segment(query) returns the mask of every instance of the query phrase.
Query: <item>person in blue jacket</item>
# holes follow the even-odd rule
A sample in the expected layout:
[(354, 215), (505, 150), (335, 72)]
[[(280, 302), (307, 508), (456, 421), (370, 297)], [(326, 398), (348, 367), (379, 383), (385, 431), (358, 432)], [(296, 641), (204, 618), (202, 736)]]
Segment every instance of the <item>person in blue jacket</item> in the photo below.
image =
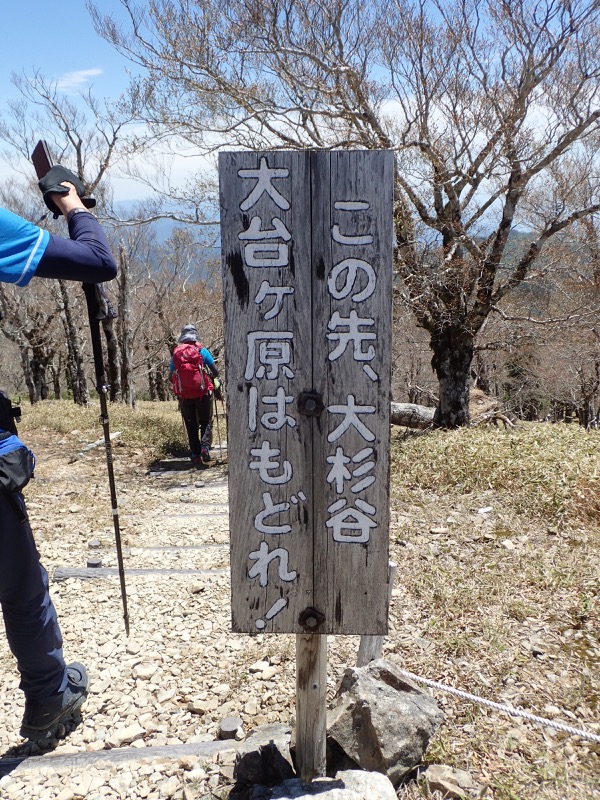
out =
[[(0, 391), (0, 600), (8, 642), (21, 676), (20, 686), (25, 696), (25, 708), (20, 732), (24, 738), (34, 741), (51, 739), (68, 730), (75, 723), (88, 691), (88, 675), (84, 666), (75, 662), (67, 665), (63, 657), (62, 638), (54, 606), (49, 593), (47, 573), (41, 563), (29, 523), (21, 490), (31, 475), (34, 457), (18, 438), (12, 406), (6, 394)], [(108, 281), (117, 275), (117, 267), (101, 227), (89, 208), (94, 202), (84, 197), (83, 185), (77, 176), (61, 166), (54, 166), (39, 183), (46, 205), (56, 216), (63, 215), (67, 221), (70, 239), (66, 239), (42, 229), (5, 209), (0, 208), (0, 281), (25, 286), (35, 277), (58, 278), (93, 283)]]

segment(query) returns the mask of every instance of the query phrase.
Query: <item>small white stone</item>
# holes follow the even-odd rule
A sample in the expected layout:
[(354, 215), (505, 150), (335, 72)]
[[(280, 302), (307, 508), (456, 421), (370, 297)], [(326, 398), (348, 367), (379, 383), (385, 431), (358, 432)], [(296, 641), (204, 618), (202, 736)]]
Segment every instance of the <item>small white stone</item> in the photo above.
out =
[(263, 661), (258, 661), (248, 667), (248, 672), (252, 674), (253, 673), (263, 672), (266, 668), (270, 666), (269, 662), (262, 660)]
[(188, 775), (191, 781), (204, 781), (207, 777), (207, 772), (201, 768), (197, 768), (190, 771)]
[(110, 732), (106, 740), (106, 744), (112, 748), (117, 748), (128, 745), (141, 738), (146, 734), (146, 730), (136, 723), (123, 728), (116, 728)]
[(145, 661), (139, 664), (134, 668), (133, 673), (134, 677), (146, 680), (154, 676), (158, 669), (158, 665), (154, 662)]
[(159, 794), (161, 798), (169, 798), (173, 797), (180, 787), (181, 784), (179, 779), (175, 776), (173, 776), (164, 782), (159, 785)]
[(263, 670), (260, 676), (262, 680), (270, 680), (276, 676), (279, 672), (279, 668), (273, 666), (269, 666)]
[(258, 713), (258, 703), (254, 700), (249, 700), (244, 707), (244, 713), (250, 716), (253, 716)]
[(72, 800), (75, 796), (74, 791), (70, 787), (66, 787), (59, 792), (56, 796), (55, 800)]

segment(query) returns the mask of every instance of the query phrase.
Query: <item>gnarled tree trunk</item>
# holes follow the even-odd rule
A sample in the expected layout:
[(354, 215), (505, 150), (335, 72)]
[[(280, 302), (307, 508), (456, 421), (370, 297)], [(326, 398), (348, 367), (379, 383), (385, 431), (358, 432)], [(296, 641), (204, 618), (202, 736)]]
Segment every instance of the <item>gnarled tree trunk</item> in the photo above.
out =
[(121, 365), (121, 392), (123, 401), (135, 409), (136, 403), (136, 394), (133, 376), (133, 339), (131, 323), (131, 295), (129, 275), (129, 261), (122, 242), (119, 247), (119, 268), (118, 283), (119, 299), (118, 324), (120, 333)]
[(439, 402), (435, 412), (434, 423), (437, 427), (450, 429), (468, 425), (470, 420), (469, 409), (469, 389), (474, 347), (473, 336), (466, 330), (455, 324), (443, 327), (431, 335), (431, 347), (433, 352), (432, 365), (439, 381)]
[(114, 319), (105, 319), (101, 321), (105, 336), (107, 352), (106, 376), (109, 384), (109, 397), (112, 402), (118, 401), (121, 397), (120, 364), (120, 352), (119, 341), (115, 332)]

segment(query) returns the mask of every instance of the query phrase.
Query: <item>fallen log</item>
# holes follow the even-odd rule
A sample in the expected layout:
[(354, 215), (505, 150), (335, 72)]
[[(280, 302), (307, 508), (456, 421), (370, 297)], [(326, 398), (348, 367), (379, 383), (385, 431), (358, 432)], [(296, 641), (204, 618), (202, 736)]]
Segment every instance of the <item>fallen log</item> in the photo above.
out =
[[(515, 426), (515, 422), (511, 418), (498, 399), (489, 395), (476, 387), (470, 390), (469, 402), (470, 424), (475, 425), (486, 423), (498, 424), (498, 422), (502, 422), (506, 428)], [(417, 429), (426, 429), (432, 427), (436, 408), (416, 404), (391, 402), (391, 408), (390, 421), (392, 425), (397, 425)]]
[[(84, 447), (79, 453), (75, 454), (70, 458), (69, 463), (71, 464), (75, 462), (84, 456), (86, 452), (106, 444), (105, 439), (101, 438), (90, 444)], [(112, 433), (111, 433), (109, 437), (111, 441), (120, 436), (121, 436), (121, 431), (117, 431)]]
[(390, 421), (392, 425), (398, 425), (410, 428), (421, 429), (425, 429), (432, 426), (435, 412), (435, 408), (415, 404), (405, 403), (399, 403), (391, 402), (391, 408)]

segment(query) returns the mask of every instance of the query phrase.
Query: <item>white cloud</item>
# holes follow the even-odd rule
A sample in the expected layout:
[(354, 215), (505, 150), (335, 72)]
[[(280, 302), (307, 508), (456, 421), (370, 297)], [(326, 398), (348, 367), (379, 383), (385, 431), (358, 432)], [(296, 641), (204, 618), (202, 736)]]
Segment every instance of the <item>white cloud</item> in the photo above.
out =
[(86, 69), (65, 73), (57, 78), (57, 89), (67, 94), (74, 94), (78, 92), (90, 82), (92, 78), (102, 75), (103, 70), (99, 69)]

